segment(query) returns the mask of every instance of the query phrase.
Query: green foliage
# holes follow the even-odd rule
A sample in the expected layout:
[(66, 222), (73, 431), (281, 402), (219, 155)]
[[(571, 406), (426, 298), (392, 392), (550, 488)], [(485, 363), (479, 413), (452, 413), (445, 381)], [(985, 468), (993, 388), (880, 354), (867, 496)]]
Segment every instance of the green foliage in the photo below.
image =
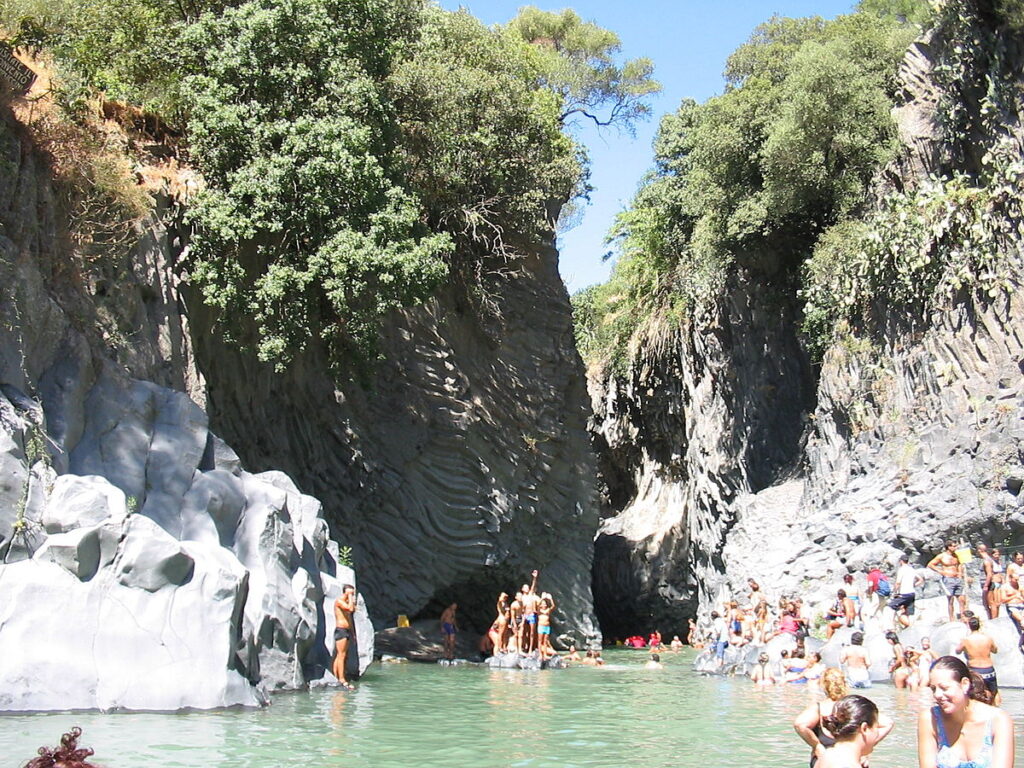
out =
[[(635, 334), (651, 317), (682, 316), (717, 296), (738, 266), (770, 276), (792, 274), (810, 253), (820, 232), (837, 222), (862, 202), (873, 173), (893, 156), (897, 144), (890, 111), (896, 89), (895, 72), (914, 30), (890, 17), (861, 13), (832, 20), (771, 18), (727, 60), (725, 93), (701, 104), (685, 101), (675, 114), (664, 117), (655, 146), (657, 166), (610, 234), (620, 253), (606, 307), (597, 311), (630, 323)], [(620, 325), (615, 334), (602, 342), (620, 344), (632, 335)], [(620, 350), (603, 350), (606, 357), (622, 356)]]
[(860, 0), (857, 5), (858, 11), (865, 14), (872, 14), (882, 17), (888, 17), (914, 24), (922, 28), (926, 28), (932, 20), (932, 9), (930, 3), (925, 0)]
[(988, 302), (1013, 289), (1016, 280), (1014, 263), (1007, 248), (1024, 213), (1020, 200), (1024, 179), (1024, 165), (1009, 141), (987, 157), (988, 179), (978, 187), (962, 174), (951, 179), (934, 179), (914, 190), (889, 194), (878, 211), (863, 220), (846, 220), (825, 233), (805, 270), (805, 330), (812, 348), (820, 354), (832, 342), (849, 332), (883, 324), (891, 307), (920, 320), (933, 309), (949, 305), (966, 292)]
[(412, 4), (385, 0), (253, 0), (218, 16), (206, 15), (188, 29), (183, 46), (197, 55), (184, 86), (185, 98), (194, 105), (188, 124), (193, 155), (209, 184), (190, 213), (197, 226), (192, 277), (211, 306), (257, 321), (259, 357), (283, 367), (317, 335), (322, 338), (336, 360), (352, 350), (364, 356), (372, 351), (377, 320), (392, 309), (417, 303), (428, 296), (446, 275), (445, 257), (451, 250), (450, 237), (429, 231), (422, 223), (417, 199), (397, 183), (392, 152), (397, 131), (382, 84), (403, 44), (408, 42), (414, 16)]
[(577, 115), (590, 119), (599, 126), (617, 125), (631, 131), (634, 122), (649, 115), (650, 109), (645, 100), (648, 96), (661, 90), (660, 84), (653, 79), (653, 63), (647, 58), (630, 59), (620, 65), (615, 62), (622, 45), (617, 35), (583, 19), (570, 8), (557, 13), (540, 10), (532, 6), (525, 6), (509, 24), (509, 30), (531, 45), (539, 76), (543, 85), (562, 98), (560, 120), (564, 122)]
[(500, 30), (486, 28), (466, 12), (451, 13), (432, 7), (426, 10), (419, 34), (389, 80), (401, 135), (399, 149), (403, 176), (424, 205), (426, 218), (432, 228), (453, 234), (461, 254), (496, 253), (509, 258), (514, 252), (513, 236), (521, 243), (533, 243), (550, 232), (553, 226), (549, 205), (569, 198), (583, 179), (582, 161), (573, 142), (560, 129), (558, 96), (536, 86), (536, 70), (522, 42)]
[(351, 546), (344, 546), (339, 549), (338, 561), (340, 565), (351, 568), (354, 567), (353, 551)]

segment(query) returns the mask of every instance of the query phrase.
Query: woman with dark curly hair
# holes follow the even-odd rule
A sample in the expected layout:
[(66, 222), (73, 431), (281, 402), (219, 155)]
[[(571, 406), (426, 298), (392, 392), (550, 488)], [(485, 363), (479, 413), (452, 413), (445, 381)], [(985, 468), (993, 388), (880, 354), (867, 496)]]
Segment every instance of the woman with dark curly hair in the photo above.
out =
[(877, 744), (891, 731), (893, 724), (891, 720), (880, 718), (877, 707), (871, 700), (853, 693), (844, 697), (834, 704), (831, 714), (822, 717), (822, 725), (832, 735), (834, 742), (833, 746), (826, 748), (818, 764), (818, 768), (861, 768), (865, 759)]
[(81, 728), (74, 727), (67, 733), (63, 734), (60, 744), (57, 748), (39, 747), (38, 756), (27, 763), (23, 768), (99, 768), (86, 760), (94, 753), (92, 749), (81, 747), (76, 743), (81, 735)]

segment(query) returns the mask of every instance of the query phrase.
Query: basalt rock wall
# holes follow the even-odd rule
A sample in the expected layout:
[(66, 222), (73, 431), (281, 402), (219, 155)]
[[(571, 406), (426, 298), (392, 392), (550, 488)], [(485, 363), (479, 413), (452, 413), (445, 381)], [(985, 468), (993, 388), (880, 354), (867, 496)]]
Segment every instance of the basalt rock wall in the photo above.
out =
[[(798, 334), (799, 306), (794, 295), (773, 302), (770, 275), (753, 273), (729, 286), (718, 310), (683, 329), (670, 354), (652, 345), (636, 356), (628, 377), (589, 380), (596, 416), (593, 430), (611, 513), (597, 539), (594, 576), (598, 612), (608, 632), (683, 629), (682, 617), (710, 610), (724, 595), (745, 595), (747, 577), (755, 577), (770, 595), (808, 593), (814, 603), (832, 596), (843, 574), (877, 564), (892, 569), (901, 550), (922, 565), (947, 536), (1019, 545), (1024, 530), (1021, 487), (1024, 480), (1024, 305), (1021, 298), (1021, 229), (1019, 221), (1010, 226), (1003, 247), (1013, 267), (1007, 290), (994, 298), (963, 295), (920, 320), (902, 306), (886, 307), (865, 342), (835, 344), (816, 371), (806, 361)], [(937, 73), (958, 43), (951, 34), (931, 33), (911, 47), (902, 68), (903, 100), (894, 113), (905, 151), (878, 179), (878, 193), (912, 187), (932, 174), (977, 173), (994, 143), (1022, 158), (1022, 47), (1020, 37), (999, 29), (982, 4), (961, 3), (970, 22), (958, 32), (964, 40), (988, 40), (984, 60), (997, 63), (1013, 97), (995, 114), (980, 72), (968, 72), (955, 99), (963, 131), (953, 132), (943, 106), (950, 96)]]
[(315, 349), (281, 375), (223, 344), (203, 325), (196, 335), (198, 360), (208, 382), (210, 417), (251, 467), (280, 466), (322, 501), (338, 542), (352, 548), (375, 621), (393, 627), (397, 615), (436, 618), (447, 603), (458, 602), (465, 628), (483, 633), (491, 621), (498, 592), (514, 592), (538, 568), (541, 590), (552, 592), (557, 604), (555, 635), (578, 644), (597, 637), (589, 576), (597, 517), (595, 460), (586, 430), (587, 396), (583, 366), (574, 347), (567, 295), (558, 275), (556, 250), (549, 246), (519, 261), (492, 290), (486, 310), (459, 285), (451, 285), (422, 307), (394, 315), (384, 328), (380, 359), (373, 364), (368, 381), (332, 377)]
[[(7, 112), (0, 116), (3, 173), (0, 179), (0, 585), (4, 597), (0, 618), (0, 711), (83, 708), (168, 710), (263, 704), (270, 691), (296, 689), (323, 678), (331, 664), (334, 597), (355, 574), (342, 565), (318, 503), (280, 472), (248, 473), (232, 449), (210, 430), (206, 413), (182, 390), (200, 385), (169, 259), (174, 252), (172, 230), (153, 219), (139, 226), (140, 241), (131, 252), (106, 253), (95, 263), (74, 247), (50, 165), (21, 125)], [(362, 605), (355, 617), (363, 670), (372, 658), (373, 630)]]
[(783, 292), (764, 288), (745, 275), (733, 285), (727, 301), (672, 336), (669, 342), (648, 349), (635, 360), (628, 376), (591, 381), (595, 440), (599, 446), (613, 514), (603, 521), (595, 546), (594, 589), (603, 630), (614, 637), (655, 627), (678, 633), (707, 594), (707, 586), (724, 567), (722, 551), (739, 496), (759, 490), (794, 472), (800, 458), (806, 416), (813, 403), (814, 384), (807, 358), (795, 337), (796, 310)]

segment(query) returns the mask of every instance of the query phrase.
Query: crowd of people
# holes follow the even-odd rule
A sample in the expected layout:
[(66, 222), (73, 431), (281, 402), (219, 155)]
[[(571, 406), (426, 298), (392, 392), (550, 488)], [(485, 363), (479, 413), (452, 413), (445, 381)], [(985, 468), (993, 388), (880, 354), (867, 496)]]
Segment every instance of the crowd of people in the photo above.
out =
[[(701, 626), (691, 624), (688, 642), (696, 648), (711, 647), (720, 661), (728, 648), (764, 644), (781, 635), (791, 635), (800, 643), (817, 627), (821, 627), (827, 640), (840, 628), (863, 629), (868, 621), (879, 622), (897, 632), (912, 626), (915, 619), (918, 588), (933, 573), (942, 594), (946, 597), (949, 621), (968, 617), (967, 594), (968, 579), (965, 563), (974, 557), (970, 547), (947, 540), (943, 549), (923, 567), (914, 567), (906, 555), (901, 556), (894, 575), (890, 578), (878, 567), (870, 568), (860, 581), (852, 574), (846, 574), (831, 603), (823, 613), (812, 615), (802, 596), (782, 596), (774, 606), (754, 579), (748, 579), (749, 594), (744, 606), (737, 600), (724, 601)], [(1024, 552), (1017, 552), (1009, 562), (1004, 562), (999, 548), (978, 544), (975, 549), (980, 565), (983, 606), (989, 619), (998, 618), (1004, 609), (1018, 632), (1018, 643), (1024, 653), (1024, 594), (1019, 577), (1024, 573)], [(922, 649), (911, 649), (912, 653), (900, 663), (908, 678), (913, 670), (912, 656)]]

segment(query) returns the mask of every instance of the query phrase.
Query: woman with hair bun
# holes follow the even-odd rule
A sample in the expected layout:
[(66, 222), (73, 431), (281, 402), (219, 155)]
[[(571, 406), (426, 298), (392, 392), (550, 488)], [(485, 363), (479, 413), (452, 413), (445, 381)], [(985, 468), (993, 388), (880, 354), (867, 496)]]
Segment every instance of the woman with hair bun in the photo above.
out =
[(792, 723), (797, 733), (812, 749), (809, 766), (813, 768), (825, 754), (828, 748), (835, 744), (835, 740), (829, 731), (824, 728), (824, 720), (831, 716), (839, 701), (848, 695), (848, 686), (843, 672), (837, 668), (827, 668), (821, 676), (820, 685), (827, 698), (810, 704)]
[(920, 768), (1012, 768), (1014, 760), (1014, 740), (1012, 720), (1007, 713), (988, 704), (989, 693), (980, 677), (971, 671), (961, 659), (953, 656), (943, 656), (931, 665), (929, 683), (935, 702), (934, 706), (921, 712), (918, 725), (918, 751)]
[(823, 725), (832, 735), (835, 741), (834, 745), (826, 749), (818, 764), (818, 768), (862, 768), (865, 759), (879, 742), (887, 736), (892, 729), (893, 723), (890, 719), (880, 717), (877, 707), (871, 700), (859, 695), (847, 695), (836, 703), (831, 714), (823, 718)]

